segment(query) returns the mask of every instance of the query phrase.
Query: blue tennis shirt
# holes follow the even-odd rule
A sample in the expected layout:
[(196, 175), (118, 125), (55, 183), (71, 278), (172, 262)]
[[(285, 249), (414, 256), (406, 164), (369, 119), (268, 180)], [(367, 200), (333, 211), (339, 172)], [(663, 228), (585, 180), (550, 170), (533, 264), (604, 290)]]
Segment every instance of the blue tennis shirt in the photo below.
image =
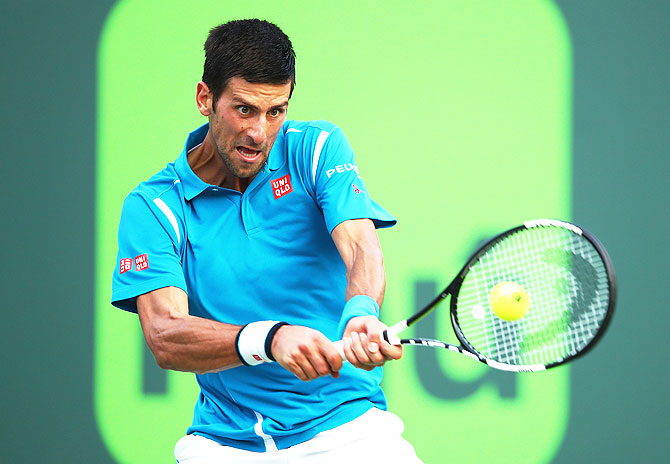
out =
[[(134, 189), (125, 199), (118, 232), (118, 257), (112, 285), (112, 304), (122, 309), (136, 313), (136, 296), (171, 285), (186, 291), (191, 315), (239, 325), (259, 320), (280, 320), (317, 329), (332, 340), (337, 339), (337, 330), (345, 300), (345, 267), (330, 235), (335, 226), (348, 219), (371, 218), (377, 227), (391, 227), (397, 220), (371, 199), (354, 160), (354, 153), (341, 129), (326, 121), (285, 121), (265, 165), (243, 193), (204, 183), (190, 168), (186, 153), (204, 140), (208, 130), (207, 123), (190, 133), (179, 159)], [(196, 375), (201, 390), (189, 431), (231, 446), (258, 452), (287, 448), (356, 418), (373, 406), (386, 409), (385, 397), (379, 386), (382, 375), (381, 368), (368, 372), (345, 364), (338, 379), (324, 377), (308, 382), (302, 382), (277, 363), (243, 366), (216, 373)]]

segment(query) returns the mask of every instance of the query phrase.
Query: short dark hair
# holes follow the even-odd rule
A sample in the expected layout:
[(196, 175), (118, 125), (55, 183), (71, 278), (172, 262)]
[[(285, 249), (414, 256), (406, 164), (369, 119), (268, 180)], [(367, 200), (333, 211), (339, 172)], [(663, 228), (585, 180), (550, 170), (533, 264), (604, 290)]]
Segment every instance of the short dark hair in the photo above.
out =
[(205, 52), (205, 62), (202, 80), (211, 89), (214, 105), (232, 77), (241, 77), (252, 83), (282, 84), (291, 81), (291, 94), (295, 85), (295, 54), (288, 36), (276, 25), (267, 21), (258, 19), (247, 19), (227, 22), (211, 29), (204, 46)]

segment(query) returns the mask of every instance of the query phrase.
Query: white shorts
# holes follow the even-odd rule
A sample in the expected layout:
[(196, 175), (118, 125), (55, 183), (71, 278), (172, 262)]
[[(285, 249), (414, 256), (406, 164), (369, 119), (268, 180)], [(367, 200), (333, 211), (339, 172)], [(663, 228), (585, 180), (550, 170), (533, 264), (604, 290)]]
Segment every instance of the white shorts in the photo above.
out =
[(226, 464), (231, 463), (252, 464), (327, 464), (384, 462), (386, 464), (422, 464), (410, 443), (401, 436), (405, 427), (399, 417), (392, 413), (373, 408), (357, 419), (330, 430), (324, 431), (307, 441), (283, 450), (264, 452), (252, 452), (223, 445), (202, 436), (188, 435), (178, 441), (174, 450), (177, 464)]

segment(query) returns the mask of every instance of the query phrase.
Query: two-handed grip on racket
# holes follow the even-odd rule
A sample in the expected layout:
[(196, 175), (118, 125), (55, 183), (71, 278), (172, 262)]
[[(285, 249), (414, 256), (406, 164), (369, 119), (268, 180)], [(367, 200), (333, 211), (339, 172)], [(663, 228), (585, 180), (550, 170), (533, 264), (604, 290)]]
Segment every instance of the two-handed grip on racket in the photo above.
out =
[[(380, 334), (380, 338), (386, 341), (392, 345), (401, 345), (401, 341), (398, 335), (401, 331), (407, 328), (407, 321), (402, 321), (390, 327), (389, 327)], [(347, 362), (348, 361), (344, 352), (344, 340), (338, 340), (333, 342), (336, 348), (341, 356), (343, 361)]]

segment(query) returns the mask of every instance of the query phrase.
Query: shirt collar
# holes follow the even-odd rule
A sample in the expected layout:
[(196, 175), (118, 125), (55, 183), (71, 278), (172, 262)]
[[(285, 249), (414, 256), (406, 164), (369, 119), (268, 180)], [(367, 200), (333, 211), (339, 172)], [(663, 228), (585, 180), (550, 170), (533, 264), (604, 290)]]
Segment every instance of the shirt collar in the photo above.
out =
[(275, 171), (280, 169), (285, 164), (287, 157), (287, 152), (284, 139), (286, 130), (289, 128), (289, 121), (285, 121), (273, 145), (267, 162), (267, 166), (270, 171)]
[[(191, 168), (188, 162), (187, 156), (188, 152), (203, 142), (209, 130), (209, 124), (206, 123), (189, 133), (183, 149), (175, 164), (175, 169), (183, 187), (185, 200), (189, 201), (211, 186), (196, 175)], [(287, 158), (284, 141), (285, 132), (289, 125), (289, 121), (286, 121), (279, 133), (272, 148), (267, 162), (262, 171), (275, 171), (281, 168), (285, 163)]]
[(211, 186), (198, 177), (192, 170), (188, 162), (187, 157), (188, 152), (203, 142), (207, 133), (210, 125), (207, 123), (192, 131), (188, 136), (186, 142), (182, 151), (175, 163), (175, 169), (182, 185), (185, 199), (189, 201)]

